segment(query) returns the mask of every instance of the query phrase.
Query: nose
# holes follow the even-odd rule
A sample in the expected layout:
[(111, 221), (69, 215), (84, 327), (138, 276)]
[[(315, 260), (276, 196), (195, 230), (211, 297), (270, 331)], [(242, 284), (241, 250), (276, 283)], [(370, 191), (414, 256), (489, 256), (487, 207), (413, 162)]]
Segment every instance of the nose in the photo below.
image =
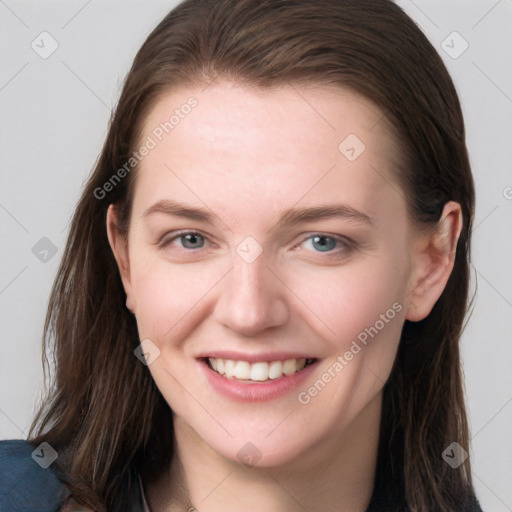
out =
[(249, 263), (235, 253), (231, 270), (222, 281), (222, 287), (213, 314), (217, 321), (230, 329), (246, 336), (253, 336), (259, 332), (271, 327), (277, 327), (286, 323), (289, 317), (289, 309), (286, 298), (286, 287), (282, 280), (276, 277), (276, 271), (267, 267), (266, 259), (262, 253), (254, 262)]

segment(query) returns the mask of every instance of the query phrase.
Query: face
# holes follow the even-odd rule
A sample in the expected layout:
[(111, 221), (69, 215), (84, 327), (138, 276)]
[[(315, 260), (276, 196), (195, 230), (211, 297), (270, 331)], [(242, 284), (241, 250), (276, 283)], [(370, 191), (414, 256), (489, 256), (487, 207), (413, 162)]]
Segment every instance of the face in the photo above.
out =
[[(151, 147), (141, 161), (138, 171), (126, 249), (115, 248), (127, 296), (127, 303), (136, 318), (141, 340), (151, 340), (145, 348), (159, 356), (147, 367), (174, 414), (176, 425), (187, 430), (207, 449), (233, 461), (251, 459), (259, 465), (281, 465), (337, 441), (379, 397), (392, 368), (409, 300), (413, 270), (412, 252), (417, 230), (408, 223), (404, 195), (393, 177), (398, 161), (396, 146), (380, 110), (361, 97), (343, 89), (283, 87), (259, 91), (225, 82), (204, 89), (173, 90), (156, 104), (146, 120), (140, 141)], [(164, 125), (178, 109), (172, 124)], [(116, 212), (109, 211), (111, 222)]]

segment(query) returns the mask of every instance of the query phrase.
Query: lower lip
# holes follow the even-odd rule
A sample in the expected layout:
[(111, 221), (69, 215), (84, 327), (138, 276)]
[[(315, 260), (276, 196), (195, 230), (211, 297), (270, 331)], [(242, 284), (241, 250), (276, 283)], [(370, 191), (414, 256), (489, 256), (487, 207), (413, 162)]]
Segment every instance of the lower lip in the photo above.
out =
[(287, 394), (300, 385), (306, 379), (311, 375), (319, 361), (317, 360), (300, 371), (288, 376), (284, 375), (278, 379), (266, 381), (259, 383), (247, 383), (233, 379), (229, 379), (222, 376), (210, 368), (208, 364), (203, 360), (198, 360), (199, 370), (204, 373), (208, 381), (214, 390), (221, 394), (230, 398), (242, 401), (258, 401), (271, 400)]

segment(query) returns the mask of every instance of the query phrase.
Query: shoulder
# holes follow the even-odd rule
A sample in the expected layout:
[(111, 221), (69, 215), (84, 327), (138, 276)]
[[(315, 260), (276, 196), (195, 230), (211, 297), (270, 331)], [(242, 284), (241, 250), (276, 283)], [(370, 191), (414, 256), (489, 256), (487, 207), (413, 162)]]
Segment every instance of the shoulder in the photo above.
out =
[(57, 452), (47, 443), (37, 446), (32, 445), (27, 440), (15, 439), (0, 441), (0, 512), (55, 512), (60, 510), (61, 499), (66, 495), (66, 489), (51, 469), (51, 465), (58, 456)]

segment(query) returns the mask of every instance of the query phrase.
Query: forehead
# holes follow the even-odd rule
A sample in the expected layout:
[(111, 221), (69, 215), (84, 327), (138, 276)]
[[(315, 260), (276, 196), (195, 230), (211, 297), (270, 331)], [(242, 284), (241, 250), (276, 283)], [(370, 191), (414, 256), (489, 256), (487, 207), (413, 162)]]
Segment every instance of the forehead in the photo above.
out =
[(205, 88), (186, 88), (170, 91), (156, 103), (144, 123), (140, 144), (151, 139), (152, 150), (141, 161), (138, 172), (134, 206), (147, 207), (148, 203), (171, 197), (199, 204), (208, 201), (212, 206), (227, 212), (229, 205), (242, 206), (249, 211), (261, 211), (262, 204), (281, 210), (299, 201), (305, 205), (309, 202), (350, 201), (354, 207), (377, 206), (379, 196), (389, 188), (397, 161), (397, 150), (389, 123), (377, 107), (356, 93), (339, 88), (282, 86), (263, 90), (222, 82)]

